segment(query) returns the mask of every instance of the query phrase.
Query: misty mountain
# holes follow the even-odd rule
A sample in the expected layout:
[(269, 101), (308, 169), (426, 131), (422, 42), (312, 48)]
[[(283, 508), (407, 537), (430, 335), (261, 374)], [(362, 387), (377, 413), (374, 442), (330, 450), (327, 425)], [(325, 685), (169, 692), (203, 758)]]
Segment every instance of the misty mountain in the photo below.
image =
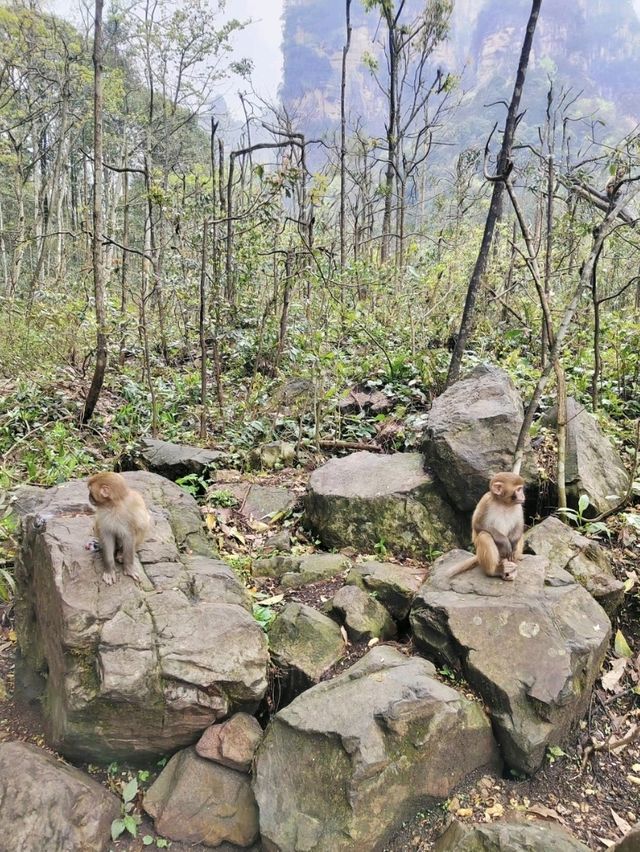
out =
[[(527, 113), (521, 130), (534, 127), (543, 120), (549, 76), (553, 79), (555, 92), (571, 90), (571, 117), (596, 117), (606, 125), (605, 132), (616, 138), (633, 129), (640, 119), (640, 19), (631, 0), (543, 0), (523, 100)], [(433, 74), (438, 67), (459, 76), (460, 107), (446, 131), (448, 138), (462, 145), (481, 143), (495, 120), (503, 121), (505, 111), (494, 103), (511, 95), (525, 27), (530, 10), (531, 0), (455, 0), (449, 36), (433, 56)], [(320, 135), (338, 127), (340, 110), (340, 66), (345, 34), (345, 0), (285, 0), (283, 18), (284, 71), (280, 97), (298, 124), (310, 137)], [(365, 12), (359, 0), (352, 2), (352, 44), (349, 56), (347, 94), (352, 128), (358, 118), (371, 135), (383, 134), (386, 103), (364, 58), (368, 53), (378, 58), (380, 79), (384, 83), (384, 56), (380, 43), (385, 33), (375, 12)], [(414, 13), (421, 7), (421, 0), (409, 0), (407, 6)]]

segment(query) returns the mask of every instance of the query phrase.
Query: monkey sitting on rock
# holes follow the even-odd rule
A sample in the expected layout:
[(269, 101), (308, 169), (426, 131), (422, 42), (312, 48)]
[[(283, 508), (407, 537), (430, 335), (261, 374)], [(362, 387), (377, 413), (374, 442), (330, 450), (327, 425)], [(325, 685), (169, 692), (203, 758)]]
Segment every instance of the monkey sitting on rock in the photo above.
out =
[[(103, 580), (108, 586), (117, 582), (115, 562), (122, 563), (123, 573), (138, 583), (142, 582), (141, 566), (136, 553), (150, 530), (151, 524), (151, 517), (141, 494), (128, 486), (124, 478), (120, 474), (112, 472), (101, 472), (90, 477), (88, 481), (89, 499), (95, 510), (95, 518), (94, 527), (98, 540), (103, 562)], [(98, 549), (93, 541), (86, 546), (93, 550)]]
[(522, 558), (523, 550), (524, 518), (523, 505), (525, 501), (524, 480), (517, 473), (501, 472), (492, 477), (488, 492), (482, 496), (476, 507), (472, 517), (472, 540), (476, 551), (476, 555), (464, 561), (451, 572), (449, 577), (453, 577), (479, 565), (488, 577), (498, 577), (510, 581), (515, 579), (517, 572), (517, 562)]

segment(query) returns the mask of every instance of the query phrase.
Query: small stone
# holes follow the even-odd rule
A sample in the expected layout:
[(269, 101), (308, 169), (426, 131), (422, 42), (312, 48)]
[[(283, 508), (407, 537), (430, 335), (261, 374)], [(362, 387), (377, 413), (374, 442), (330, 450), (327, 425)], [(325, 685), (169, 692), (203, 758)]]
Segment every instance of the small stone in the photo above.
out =
[(203, 734), (196, 746), (196, 751), (200, 756), (242, 772), (249, 772), (255, 751), (262, 737), (262, 729), (254, 717), (245, 713), (238, 713), (223, 723), (210, 726)]

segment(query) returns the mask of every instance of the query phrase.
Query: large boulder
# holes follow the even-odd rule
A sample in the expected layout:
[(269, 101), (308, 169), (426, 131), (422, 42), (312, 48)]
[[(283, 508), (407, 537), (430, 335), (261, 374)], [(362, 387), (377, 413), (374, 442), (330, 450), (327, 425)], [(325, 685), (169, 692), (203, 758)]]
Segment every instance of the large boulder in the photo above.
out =
[(228, 460), (228, 455), (221, 451), (205, 449), (193, 446), (174, 443), (151, 438), (144, 437), (129, 455), (121, 459), (121, 470), (146, 470), (175, 481), (191, 474), (201, 476), (207, 473), (210, 469), (224, 465)]
[(331, 548), (354, 547), (363, 552), (373, 553), (376, 545), (381, 543), (392, 552), (423, 556), (432, 549), (453, 546), (467, 538), (457, 515), (443, 497), (439, 487), (424, 469), (421, 455), (417, 453), (398, 453), (390, 455), (380, 455), (363, 451), (341, 458), (334, 458), (312, 473), (305, 502), (307, 524), (319, 537), (324, 545)]
[[(443, 394), (434, 400), (428, 415), (423, 447), (427, 463), (444, 487), (450, 501), (462, 511), (472, 511), (480, 498), (488, 489), (489, 480), (494, 473), (512, 469), (514, 451), (524, 417), (523, 403), (508, 374), (499, 368), (483, 364), (476, 367), (469, 375), (450, 386)], [(537, 480), (528, 439), (525, 445), (525, 462), (522, 475), (529, 482)]]
[(486, 577), (478, 567), (452, 578), (451, 571), (469, 553), (454, 551), (436, 561), (431, 574), (415, 598), (410, 617), (415, 643), (420, 650), (461, 671), (487, 704), (506, 764), (514, 770), (531, 774), (541, 765), (547, 747), (561, 743), (586, 710), (592, 689), (607, 649), (611, 628), (607, 615), (587, 591), (565, 571), (549, 569), (547, 559), (525, 555), (514, 583)]
[(454, 820), (446, 831), (435, 843), (434, 852), (487, 852), (541, 852), (589, 852), (589, 848), (559, 826), (537, 822), (530, 823), (500, 822), (488, 825), (476, 824), (467, 824)]
[[(600, 427), (595, 417), (573, 398), (569, 397), (567, 401), (567, 417), (565, 479), (568, 500), (575, 506), (583, 494), (587, 496), (591, 505), (591, 515), (606, 511), (616, 505), (626, 493), (629, 482), (629, 477), (619, 455)], [(555, 425), (557, 421), (557, 406), (544, 417), (545, 422)]]
[(93, 537), (93, 520), (86, 501), (87, 483), (79, 480), (45, 492), (38, 511), (24, 516), (22, 544), (16, 568), (17, 584), (16, 623), (22, 663), (17, 676), (17, 686), (33, 672), (46, 673), (44, 703), (49, 739), (56, 748), (69, 756), (90, 760), (151, 757), (192, 743), (209, 724), (238, 710), (254, 711), (266, 691), (268, 657), (266, 637), (251, 614), (248, 594), (229, 567), (215, 557), (203, 531), (197, 503), (181, 489), (166, 479), (147, 473), (124, 474), (128, 483), (143, 494), (153, 517), (153, 529), (139, 552), (146, 579), (141, 587), (122, 574), (112, 587), (103, 583), (100, 554), (90, 554), (84, 545)]
[(615, 578), (608, 553), (596, 542), (583, 536), (557, 518), (549, 516), (526, 532), (525, 539), (527, 550), (548, 559), (552, 569), (565, 569), (593, 595), (611, 618), (616, 612), (624, 599), (624, 584)]
[(331, 852), (342, 850), (375, 850), (426, 800), (447, 797), (455, 785), (476, 768), (497, 763), (497, 752), (489, 724), (481, 706), (436, 679), (434, 666), (425, 660), (406, 656), (389, 646), (374, 649), (344, 673), (305, 692), (272, 718), (255, 758), (254, 789), (259, 807), (262, 839), (266, 850), (299, 850)]
[(346, 557), (340, 554), (328, 553), (312, 553), (297, 555), (276, 555), (254, 560), (252, 567), (252, 573), (254, 577), (269, 577), (279, 580), (280, 585), (284, 588), (297, 588), (312, 583), (327, 580), (345, 572), (351, 565), (351, 561)]
[(173, 840), (215, 847), (227, 843), (239, 847), (250, 847), (258, 837), (258, 812), (249, 777), (245, 774), (198, 756), (192, 747), (174, 755), (145, 795), (143, 805), (146, 812), (154, 818), (157, 832)]
[(120, 800), (96, 781), (78, 769), (62, 763), (52, 755), (33, 745), (20, 742), (0, 743), (0, 848), (9, 852), (16, 850), (23, 852), (81, 852), (106, 850), (110, 846), (112, 821), (120, 815)]
[(238, 512), (245, 517), (250, 517), (263, 522), (267, 522), (277, 515), (281, 516), (293, 508), (297, 499), (296, 495), (287, 489), (275, 486), (263, 486), (244, 481), (234, 484), (226, 484), (224, 490), (230, 492), (238, 501)]

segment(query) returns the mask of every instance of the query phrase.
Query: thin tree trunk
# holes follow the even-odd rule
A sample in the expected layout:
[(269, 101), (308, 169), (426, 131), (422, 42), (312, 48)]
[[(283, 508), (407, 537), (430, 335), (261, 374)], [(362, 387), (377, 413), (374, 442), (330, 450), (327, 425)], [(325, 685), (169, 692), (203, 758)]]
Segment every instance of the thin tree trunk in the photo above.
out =
[(341, 127), (340, 160), (340, 220), (339, 224), (340, 232), (340, 268), (343, 272), (346, 262), (346, 72), (347, 58), (350, 47), (352, 30), (350, 16), (351, 0), (346, 0), (345, 10), (346, 22), (346, 41), (343, 48), (341, 78), (341, 111), (340, 115)]
[(390, 254), (391, 226), (391, 217), (396, 174), (397, 136), (397, 111), (398, 57), (397, 53), (395, 13), (392, 4), (382, 6), (388, 30), (389, 72), (389, 107), (387, 131), (387, 163), (385, 177), (385, 191), (382, 233), (381, 254), (380, 258), (382, 263), (386, 262)]
[(480, 249), (468, 289), (460, 327), (450, 364), (446, 383), (447, 387), (458, 379), (463, 355), (473, 324), (477, 294), (486, 268), (494, 232), (500, 214), (504, 189), (504, 182), (512, 167), (510, 159), (515, 133), (519, 118), (519, 107), (531, 49), (541, 3), (541, 0), (533, 0), (518, 67), (514, 89), (508, 110), (502, 144), (497, 165), (497, 178), (494, 183), (491, 201)]
[(207, 436), (207, 360), (206, 337), (206, 323), (207, 311), (206, 286), (207, 240), (208, 222), (206, 217), (203, 224), (202, 239), (200, 281), (199, 332), (201, 366), (200, 375), (201, 385), (200, 402), (201, 406), (200, 419), (200, 438), (204, 440)]
[(591, 387), (592, 407), (594, 414), (599, 406), (599, 388), (601, 376), (602, 364), (600, 341), (601, 320), (600, 315), (600, 301), (598, 297), (597, 276), (597, 265), (600, 255), (600, 251), (593, 266), (591, 283), (593, 308), (594, 312), (593, 344), (594, 360), (594, 364)]
[(93, 253), (93, 270), (97, 335), (96, 358), (94, 373), (85, 404), (82, 422), (87, 423), (92, 416), (101, 391), (107, 366), (108, 352), (108, 344), (106, 314), (106, 296), (103, 239), (103, 213), (102, 209), (103, 193), (103, 139), (102, 122), (103, 100), (102, 65), (103, 52), (102, 35), (102, 22), (103, 0), (95, 0), (94, 45), (93, 53), (94, 75), (94, 172), (92, 249)]

